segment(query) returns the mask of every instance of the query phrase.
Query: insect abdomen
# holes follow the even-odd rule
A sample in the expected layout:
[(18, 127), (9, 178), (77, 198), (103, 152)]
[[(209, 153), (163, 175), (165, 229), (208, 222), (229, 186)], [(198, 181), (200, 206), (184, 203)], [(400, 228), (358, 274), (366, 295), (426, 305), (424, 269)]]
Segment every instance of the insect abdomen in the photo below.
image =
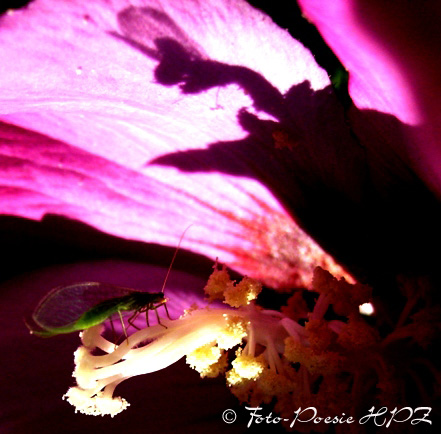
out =
[(133, 305), (133, 297), (129, 295), (104, 301), (85, 312), (75, 323), (76, 330), (81, 330), (86, 329), (104, 322), (111, 316), (119, 311), (127, 311), (136, 309)]

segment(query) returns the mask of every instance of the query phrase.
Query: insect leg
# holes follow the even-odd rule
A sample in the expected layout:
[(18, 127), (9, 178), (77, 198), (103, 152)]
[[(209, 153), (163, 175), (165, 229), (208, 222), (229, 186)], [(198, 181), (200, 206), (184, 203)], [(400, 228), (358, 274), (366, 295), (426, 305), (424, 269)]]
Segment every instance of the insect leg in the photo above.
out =
[(130, 325), (138, 330), (140, 330), (140, 328), (136, 326), (133, 322), (136, 319), (140, 312), (139, 310), (136, 310), (130, 317), (128, 320), (128, 322)]
[(116, 335), (116, 334), (113, 321), (112, 317), (109, 317), (112, 331), (112, 338), (115, 343), (115, 349), (117, 345), (116, 346), (118, 339), (119, 341), (119, 337), (117, 340)]
[(159, 315), (157, 310), (158, 308), (156, 307), (154, 308), (158, 323), (160, 325), (166, 328), (167, 328), (166, 326), (161, 323)]
[(171, 318), (168, 311), (167, 305), (168, 304), (164, 303), (164, 306), (168, 319), (172, 320), (171, 319)]
[(129, 343), (128, 336), (127, 334), (125, 325), (122, 317), (121, 312), (119, 309), (118, 312), (120, 319), (124, 334), (127, 340), (127, 346)]

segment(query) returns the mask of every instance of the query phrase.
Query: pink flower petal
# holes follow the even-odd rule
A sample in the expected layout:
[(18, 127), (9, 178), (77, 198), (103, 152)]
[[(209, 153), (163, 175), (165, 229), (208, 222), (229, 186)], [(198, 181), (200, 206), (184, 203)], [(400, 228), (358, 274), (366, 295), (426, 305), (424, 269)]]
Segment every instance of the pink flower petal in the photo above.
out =
[[(429, 186), (441, 194), (441, 148), (439, 144), (441, 113), (439, 106), (441, 95), (441, 87), (439, 83), (441, 64), (438, 52), (441, 42), (438, 29), (441, 22), (441, 13), (439, 2), (433, 1), (426, 2), (422, 5), (414, 2), (391, 1), (386, 3), (381, 1), (364, 2), (355, 0), (341, 0), (330, 2), (324, 2), (313, 0), (301, 0), (300, 3), (305, 14), (318, 28), (327, 42), (350, 72), (349, 90), (355, 104), (359, 109), (369, 109), (392, 115), (405, 124), (415, 127), (406, 131), (406, 137), (401, 139), (401, 143), (395, 143), (395, 151), (416, 170)], [(371, 124), (380, 136), (384, 129), (384, 125)]]
[[(288, 163), (280, 172), (280, 164), (288, 153), (275, 151), (274, 133), (288, 134), (283, 146), (292, 146), (291, 129), (306, 142), (297, 157), (303, 169), (294, 175), (301, 178), (313, 171), (352, 194), (353, 184), (348, 183), (340, 168), (342, 159), (350, 164), (359, 157), (341, 151), (345, 146), (354, 147), (341, 115), (316, 137), (317, 121), (329, 111), (317, 113), (312, 101), (315, 92), (330, 84), (326, 73), (317, 67), (311, 54), (263, 15), (243, 3), (182, 4), (179, 9), (174, 2), (144, 2), (141, 7), (130, 6), (128, 2), (53, 2), (41, 0), (31, 3), (28, 8), (3, 17), (1, 56), (7, 58), (20, 51), (20, 59), (13, 65), (3, 64), (0, 69), (3, 85), (1, 91), (1, 184), (4, 194), (2, 212), (39, 220), (48, 213), (62, 214), (118, 236), (175, 246), (183, 231), (192, 224), (182, 243), (184, 247), (231, 264), (239, 271), (261, 279), (276, 287), (302, 285), (310, 281), (312, 267), (333, 262), (295, 223), (280, 204), (303, 200), (302, 186), (291, 186), (292, 169)], [(219, 166), (216, 154), (196, 160), (201, 169), (190, 175), (174, 168), (159, 164), (165, 155), (179, 151), (212, 152), (216, 144), (223, 144), (223, 166)], [(314, 146), (331, 162), (330, 168), (322, 168), (322, 161), (316, 158)], [(335, 102), (325, 90), (322, 97), (333, 107)], [(291, 90), (289, 104), (284, 102), (283, 93)], [(336, 151), (334, 141), (349, 143)], [(334, 130), (343, 130), (344, 139), (335, 137)], [(174, 63), (167, 69), (169, 53)], [(290, 124), (292, 116), (297, 117), (295, 126)], [(306, 250), (305, 260), (299, 253)]]

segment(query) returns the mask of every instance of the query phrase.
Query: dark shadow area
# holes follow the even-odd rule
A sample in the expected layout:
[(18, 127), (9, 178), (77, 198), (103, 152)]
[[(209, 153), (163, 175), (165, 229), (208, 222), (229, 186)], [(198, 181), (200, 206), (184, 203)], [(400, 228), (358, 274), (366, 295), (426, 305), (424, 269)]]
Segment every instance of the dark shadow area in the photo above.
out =
[(254, 7), (259, 9), (272, 18), (276, 24), (280, 27), (287, 30), (293, 38), (299, 41), (310, 50), (318, 64), (327, 71), (337, 96), (345, 107), (349, 107), (352, 103), (348, 90), (348, 72), (344, 67), (338, 58), (326, 43), (317, 29), (303, 14), (297, 2), (288, 2), (284, 0), (274, 0), (270, 2), (263, 0), (247, 0), (248, 3)]
[(1, 2), (0, 7), (0, 14), (12, 9), (17, 9), (25, 7), (33, 1), (34, 0), (5, 0)]
[[(372, 283), (393, 281), (398, 274), (415, 275), (431, 274), (437, 265), (436, 251), (441, 241), (439, 226), (441, 206), (409, 167), (409, 162), (402, 161), (394, 148), (405, 142), (404, 138), (412, 133), (410, 127), (402, 124), (394, 117), (373, 111), (358, 111), (352, 106), (350, 119), (330, 87), (319, 91), (312, 90), (308, 82), (295, 85), (284, 96), (260, 74), (242, 66), (230, 65), (208, 59), (191, 39), (169, 18), (151, 8), (128, 7), (118, 14), (121, 35), (113, 35), (158, 62), (154, 75), (159, 85), (179, 87), (183, 94), (197, 94), (214, 87), (236, 84), (252, 99), (255, 112), (266, 112), (278, 121), (263, 120), (246, 108), (242, 108), (237, 114), (237, 122), (248, 134), (246, 138), (238, 141), (212, 143), (208, 148), (168, 154), (147, 163), (175, 167), (184, 172), (218, 172), (255, 179), (267, 186), (279, 199), (297, 222), (327, 250), (359, 277)], [(354, 120), (359, 123), (356, 137), (349, 124)]]
[(191, 40), (167, 15), (155, 9), (146, 7), (142, 8), (131, 6), (123, 10), (118, 15), (118, 21), (122, 34), (110, 32), (112, 36), (123, 41), (159, 63), (155, 70), (155, 78), (159, 84), (166, 86), (178, 85), (183, 94), (196, 94), (214, 87), (224, 86), (234, 83), (241, 87), (253, 100), (255, 108), (266, 112), (281, 120), (288, 116), (283, 103), (283, 94), (261, 75), (245, 67), (238, 65), (230, 65), (208, 59), (196, 42)]
[[(48, 215), (40, 221), (36, 221), (10, 216), (0, 216), (0, 238), (2, 242), (2, 250), (5, 254), (2, 259), (2, 267), (0, 271), (0, 281), (6, 280), (14, 276), (48, 266), (77, 262), (110, 259), (115, 259), (139, 262), (168, 267), (174, 254), (175, 248), (149, 243), (124, 239), (106, 234), (83, 223), (60, 216)], [(194, 274), (206, 277), (211, 273), (213, 261), (180, 248), (172, 269), (190, 271)]]

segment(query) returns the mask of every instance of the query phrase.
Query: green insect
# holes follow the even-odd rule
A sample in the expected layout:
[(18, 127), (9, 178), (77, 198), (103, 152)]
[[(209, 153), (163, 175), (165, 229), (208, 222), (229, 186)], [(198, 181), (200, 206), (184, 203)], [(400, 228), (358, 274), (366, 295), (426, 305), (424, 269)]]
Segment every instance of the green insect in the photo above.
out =
[(55, 288), (40, 301), (30, 318), (25, 321), (32, 334), (43, 337), (48, 337), (87, 329), (103, 322), (118, 313), (126, 338), (127, 334), (121, 312), (133, 312), (128, 321), (129, 325), (137, 328), (133, 321), (141, 313), (145, 312), (147, 325), (149, 327), (148, 312), (154, 309), (159, 324), (161, 324), (157, 310), (159, 306), (164, 306), (169, 320), (170, 318), (166, 304), (167, 300), (164, 295), (164, 290), (174, 262), (184, 235), (192, 225), (189, 225), (181, 236), (164, 280), (161, 291), (156, 293), (149, 293), (99, 282), (83, 282)]
[(27, 322), (27, 326), (33, 334), (43, 337), (50, 337), (55, 335), (69, 333), (86, 329), (99, 324), (110, 318), (113, 314), (119, 314), (122, 322), (121, 312), (133, 311), (133, 313), (128, 320), (129, 324), (135, 327), (133, 321), (139, 313), (145, 312), (148, 326), (148, 310), (155, 310), (158, 321), (160, 324), (157, 308), (164, 305), (169, 318), (164, 292), (149, 293), (98, 282), (83, 282), (66, 286), (55, 288), (42, 299)]

